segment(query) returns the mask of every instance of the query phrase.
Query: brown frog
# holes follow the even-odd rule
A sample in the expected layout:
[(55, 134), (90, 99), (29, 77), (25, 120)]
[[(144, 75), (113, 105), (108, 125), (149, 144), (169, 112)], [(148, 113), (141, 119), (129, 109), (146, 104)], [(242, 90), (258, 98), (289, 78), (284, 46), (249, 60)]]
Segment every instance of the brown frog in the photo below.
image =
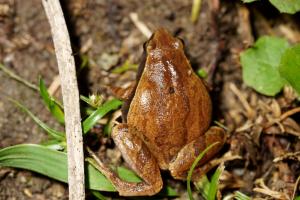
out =
[(212, 107), (211, 99), (205, 86), (193, 71), (189, 62), (185, 55), (182, 41), (172, 36), (167, 30), (161, 28), (156, 31), (145, 45), (146, 55), (146, 60), (141, 66), (138, 73), (136, 85), (128, 96), (123, 111), (123, 123), (117, 125), (113, 128), (112, 137), (115, 143), (121, 152), (124, 159), (129, 165), (144, 181), (137, 183), (127, 182), (122, 180), (108, 168), (101, 164), (101, 172), (110, 180), (121, 195), (126, 196), (153, 195), (160, 191), (163, 185), (160, 170), (170, 170), (172, 176), (176, 179), (186, 180), (187, 173), (196, 157), (209, 145), (215, 142), (219, 142), (204, 157), (200, 162), (194, 172), (192, 179), (195, 180), (205, 173), (210, 169), (203, 164), (208, 162), (220, 149), (223, 145), (225, 136), (223, 129), (216, 127), (209, 127), (211, 121)]

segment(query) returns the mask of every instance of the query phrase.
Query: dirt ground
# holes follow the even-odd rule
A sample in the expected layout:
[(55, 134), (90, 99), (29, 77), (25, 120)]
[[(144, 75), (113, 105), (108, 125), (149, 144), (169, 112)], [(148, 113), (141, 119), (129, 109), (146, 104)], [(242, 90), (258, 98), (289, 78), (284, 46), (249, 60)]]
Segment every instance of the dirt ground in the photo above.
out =
[[(288, 88), (274, 98), (262, 96), (243, 84), (239, 53), (249, 46), (260, 36), (266, 34), (287, 37), (292, 44), (300, 41), (299, 16), (281, 15), (266, 1), (245, 6), (240, 1), (223, 0), (218, 7), (218, 0), (204, 0), (198, 21), (194, 24), (190, 22), (191, 0), (162, 1), (158, 0), (148, 1), (130, 0), (126, 1), (108, 0), (71, 0), (62, 2), (70, 33), (75, 56), (79, 64), (83, 55), (88, 57), (89, 67), (79, 74), (79, 82), (81, 94), (102, 93), (105, 97), (109, 96), (106, 89), (106, 85), (123, 85), (135, 79), (135, 71), (131, 70), (121, 74), (111, 74), (112, 69), (128, 60), (132, 63), (139, 64), (142, 53), (142, 45), (147, 39), (135, 25), (130, 17), (130, 13), (137, 13), (139, 20), (153, 31), (158, 27), (165, 27), (184, 40), (189, 58), (194, 69), (204, 68), (208, 73), (207, 82), (212, 89), (211, 93), (214, 106), (214, 119), (227, 127), (227, 142), (219, 156), (227, 155), (226, 167), (221, 179), (221, 193), (223, 197), (231, 192), (238, 190), (250, 196), (265, 199), (276, 199), (253, 188), (261, 188), (269, 194), (275, 190), (282, 199), (293, 196), (297, 178), (300, 173), (299, 156), (283, 156), (300, 150), (300, 140), (299, 113), (284, 119), (276, 125), (269, 122), (299, 105), (294, 93)], [(19, 0), (0, 0), (0, 62), (31, 83), (37, 84), (39, 76), (42, 76), (48, 86), (52, 83), (58, 73), (57, 65), (49, 26), (40, 0), (23, 1)], [(46, 134), (25, 114), (8, 101), (7, 97), (13, 98), (23, 103), (42, 120), (56, 129), (63, 129), (53, 119), (42, 102), (37, 92), (10, 78), (0, 70), (0, 148), (23, 143), (39, 143), (47, 139)], [(31, 172), (7, 168), (0, 168), (0, 200), (43, 199), (68, 199), (68, 193), (66, 185)], [(170, 180), (179, 189), (180, 199), (187, 198), (184, 182)], [(283, 159), (273, 163), (273, 159), (279, 157)], [(232, 159), (236, 155), (240, 155), (240, 159)], [(104, 143), (111, 147), (111, 141)], [(88, 199), (94, 198), (89, 195)]]

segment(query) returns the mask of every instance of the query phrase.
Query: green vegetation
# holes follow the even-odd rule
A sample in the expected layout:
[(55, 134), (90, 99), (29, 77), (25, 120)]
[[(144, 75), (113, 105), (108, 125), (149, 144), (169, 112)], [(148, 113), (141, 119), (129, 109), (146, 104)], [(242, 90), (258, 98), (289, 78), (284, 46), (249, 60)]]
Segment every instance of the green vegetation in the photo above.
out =
[(289, 43), (284, 39), (275, 37), (267, 36), (263, 36), (257, 40), (254, 46), (241, 53), (241, 64), (243, 68), (243, 78), (245, 83), (249, 86), (253, 88), (260, 93), (266, 95), (270, 96), (274, 96), (279, 93), (282, 89), (284, 85), (289, 84), (299, 93), (300, 89), (300, 66), (299, 45), (293, 46), (295, 47), (290, 47)]
[[(223, 169), (222, 171), (219, 167), (215, 172), (212, 178), (212, 179), (210, 183), (206, 177), (206, 179), (205, 184), (201, 185), (198, 184), (198, 190), (200, 190), (203, 197), (207, 200), (213, 200), (217, 197), (216, 196), (218, 186), (219, 178)], [(189, 171), (188, 170), (187, 181), (187, 189), (189, 197), (190, 200), (193, 200), (192, 192), (191, 187), (191, 180), (193, 172), (195, 168), (199, 162), (210, 149), (214, 146), (218, 144), (218, 142), (215, 142), (207, 147), (206, 149), (199, 154), (193, 163)]]
[[(300, 1), (298, 0), (269, 0), (272, 5), (277, 8), (280, 12), (285, 13), (291, 14), (295, 14), (295, 13), (300, 11)], [(250, 3), (259, 0), (241, 0), (245, 3)]]
[[(0, 167), (12, 167), (30, 170), (44, 175), (59, 181), (67, 183), (68, 179), (67, 178), (67, 153), (61, 151), (66, 150), (66, 142), (65, 133), (53, 129), (43, 122), (23, 105), (17, 101), (9, 99), (14, 103), (23, 111), (29, 115), (33, 120), (37, 124), (48, 134), (49, 139), (41, 144), (24, 144), (7, 147), (0, 150)], [(92, 127), (102, 118), (112, 111), (118, 109), (123, 103), (115, 98), (102, 104), (103, 100), (101, 96), (92, 95), (88, 98), (81, 95), (81, 99), (89, 105), (88, 109), (93, 110), (82, 123), (84, 133), (88, 134)], [(86, 167), (86, 187), (92, 190), (92, 194), (99, 199), (106, 199), (99, 191), (108, 191), (112, 192), (116, 191), (110, 182), (94, 167), (95, 163), (92, 158), (87, 158), (85, 163)], [(64, 121), (64, 113), (61, 104), (52, 97), (49, 94), (43, 80), (40, 78), (40, 94), (45, 104), (52, 115), (58, 122), (63, 123)], [(125, 181), (134, 182), (140, 182), (141, 180), (134, 172), (123, 167), (118, 167), (117, 170), (118, 175)], [(177, 191), (166, 185), (158, 195), (163, 196), (177, 196)]]

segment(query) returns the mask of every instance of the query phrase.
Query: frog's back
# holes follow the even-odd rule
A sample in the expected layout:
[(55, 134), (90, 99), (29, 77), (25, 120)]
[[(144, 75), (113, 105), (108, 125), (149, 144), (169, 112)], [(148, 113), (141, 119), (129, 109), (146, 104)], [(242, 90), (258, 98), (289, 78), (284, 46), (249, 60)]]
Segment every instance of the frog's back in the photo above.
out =
[(147, 58), (144, 70), (137, 86), (135, 94), (130, 105), (127, 120), (130, 131), (136, 132), (144, 141), (150, 150), (156, 157), (161, 168), (168, 169), (168, 164), (183, 146), (204, 133), (209, 127), (211, 112), (211, 102), (207, 91), (201, 80), (196, 76), (182, 50), (174, 49), (162, 49), (158, 48), (148, 52)]

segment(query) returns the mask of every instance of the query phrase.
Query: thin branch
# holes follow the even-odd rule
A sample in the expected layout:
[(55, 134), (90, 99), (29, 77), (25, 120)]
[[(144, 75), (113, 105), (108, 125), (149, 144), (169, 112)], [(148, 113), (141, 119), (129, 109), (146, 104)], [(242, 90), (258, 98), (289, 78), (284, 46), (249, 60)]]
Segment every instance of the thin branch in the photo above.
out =
[(266, 129), (270, 127), (274, 124), (278, 122), (280, 122), (289, 117), (292, 115), (296, 114), (296, 113), (300, 112), (300, 107), (295, 107), (297, 108), (294, 108), (282, 114), (279, 119), (272, 121), (268, 123), (264, 126), (264, 129)]
[(72, 51), (70, 43), (70, 40), (66, 24), (60, 4), (58, 0), (42, 0), (45, 11), (50, 24), (57, 60), (61, 82), (62, 94), (64, 104), (65, 118), (65, 126), (67, 138), (68, 160), (68, 172), (69, 194), (69, 200), (85, 200), (84, 170), (84, 162), (83, 147), (82, 132), (80, 112), (79, 101), (79, 93), (77, 83), (75, 65), (74, 58), (72, 55)]

